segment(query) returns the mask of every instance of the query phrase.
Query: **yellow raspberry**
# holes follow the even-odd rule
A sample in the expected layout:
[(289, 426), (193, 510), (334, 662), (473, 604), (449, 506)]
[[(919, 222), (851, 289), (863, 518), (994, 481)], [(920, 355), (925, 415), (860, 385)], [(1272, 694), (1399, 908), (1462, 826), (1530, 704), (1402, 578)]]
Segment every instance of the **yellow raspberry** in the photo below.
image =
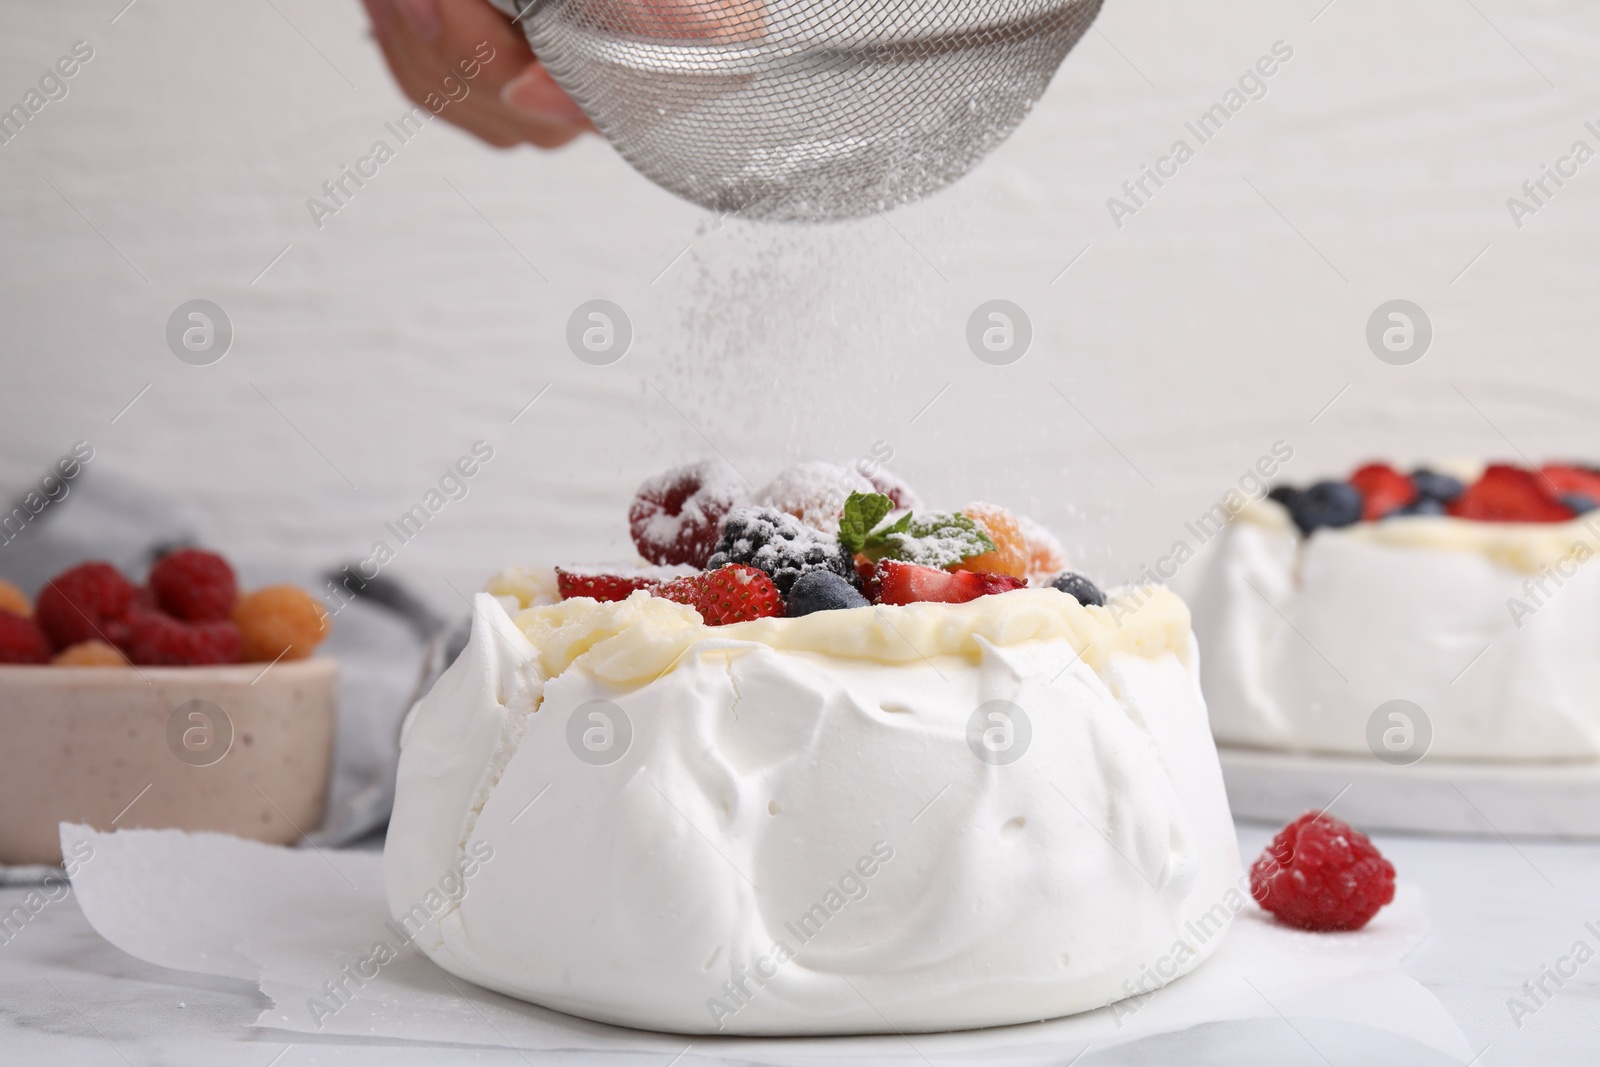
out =
[(1015, 516), (1005, 509), (991, 504), (975, 503), (962, 507), (961, 512), (981, 526), (996, 546), (995, 550), (963, 560), (952, 569), (966, 571), (1001, 574), (1022, 578), (1028, 575), (1030, 558), (1026, 540)]
[(247, 662), (271, 662), (279, 659), (294, 660), (307, 658), (331, 630), (331, 621), (321, 604), (308, 593), (293, 585), (273, 585), (240, 596), (234, 610), (233, 619), (241, 634), (241, 660)]
[(32, 617), (32, 608), (29, 598), (15, 585), (0, 578), (0, 610), (8, 611), (24, 617)]
[(55, 656), (51, 661), (53, 665), (80, 667), (120, 667), (129, 665), (129, 661), (119, 649), (112, 645), (97, 639), (91, 639), (70, 646)]

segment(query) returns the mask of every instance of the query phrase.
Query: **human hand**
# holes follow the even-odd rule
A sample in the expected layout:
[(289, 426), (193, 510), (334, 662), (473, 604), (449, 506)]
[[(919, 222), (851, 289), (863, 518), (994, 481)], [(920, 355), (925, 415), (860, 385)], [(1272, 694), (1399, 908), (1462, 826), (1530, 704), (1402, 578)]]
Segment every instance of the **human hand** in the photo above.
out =
[[(521, 29), (486, 0), (363, 0), (374, 34), (399, 85), (408, 98), (494, 146), (505, 148), (528, 142), (542, 148), (556, 148), (595, 128), (579, 106), (560, 88), (534, 56)], [(461, 85), (464, 75), (473, 90), (460, 96), (449, 87)]]

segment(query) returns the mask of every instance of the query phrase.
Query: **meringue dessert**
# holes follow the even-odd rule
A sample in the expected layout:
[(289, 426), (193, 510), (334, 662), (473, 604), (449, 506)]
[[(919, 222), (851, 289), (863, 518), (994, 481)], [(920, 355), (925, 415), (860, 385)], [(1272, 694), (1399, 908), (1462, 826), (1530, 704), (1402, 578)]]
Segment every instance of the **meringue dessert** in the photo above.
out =
[[(408, 717), (385, 857), (386, 892), (394, 920), (446, 971), (490, 989), (589, 1020), (685, 1034), (815, 1035), (936, 1031), (1021, 1023), (1090, 1010), (1154, 989), (1204, 962), (1248, 897), (1209, 727), (1186, 606), (1165, 589), (1101, 592), (1066, 564), (1043, 528), (990, 505), (926, 513), (846, 468), (781, 475), (779, 488), (809, 482), (845, 488), (826, 501), (809, 492), (745, 492), (705, 464), (647, 482), (633, 508), (635, 541), (648, 564), (503, 571), (475, 601), (470, 644)], [(441, 875), (460, 891), (440, 902)]]
[[(1207, 662), (1203, 686), (1215, 737), (1223, 745), (1304, 752), (1405, 757), (1508, 762), (1600, 760), (1600, 568), (1587, 565), (1600, 550), (1600, 472), (1559, 464), (1531, 470), (1505, 465), (1402, 473), (1384, 464), (1369, 464), (1346, 481), (1325, 481), (1302, 491), (1283, 488), (1239, 511), (1221, 538), (1196, 594), (1194, 626)], [(1423, 712), (1393, 720), (1381, 709), (1402, 700)]]

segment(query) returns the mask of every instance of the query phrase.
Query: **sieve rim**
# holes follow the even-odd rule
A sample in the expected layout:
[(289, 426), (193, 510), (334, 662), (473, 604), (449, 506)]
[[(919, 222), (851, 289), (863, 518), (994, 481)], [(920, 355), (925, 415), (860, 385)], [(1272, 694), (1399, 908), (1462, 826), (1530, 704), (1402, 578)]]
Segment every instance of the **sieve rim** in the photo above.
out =
[[(860, 34), (821, 44), (810, 30), (790, 35), (770, 34), (757, 43), (731, 43), (699, 38), (674, 38), (596, 30), (566, 21), (559, 23), (562, 36), (580, 42), (591, 60), (662, 73), (718, 76), (769, 73), (774, 63), (817, 62), (893, 62), (917, 60), (1032, 40), (1098, 13), (1102, 0), (1057, 0), (1048, 7), (1020, 18), (993, 20), (916, 36)], [(567, 0), (508, 0), (523, 5), (517, 21), (529, 16), (524, 28), (537, 51), (543, 24), (539, 12), (564, 6)]]

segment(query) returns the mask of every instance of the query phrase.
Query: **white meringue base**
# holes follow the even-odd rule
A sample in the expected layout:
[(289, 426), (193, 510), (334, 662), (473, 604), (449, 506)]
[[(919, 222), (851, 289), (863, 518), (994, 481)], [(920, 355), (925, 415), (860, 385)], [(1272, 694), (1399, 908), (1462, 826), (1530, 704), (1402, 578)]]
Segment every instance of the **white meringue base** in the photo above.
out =
[[(454, 905), (422, 924), (415, 942), (445, 970), (497, 991), (600, 1022), (692, 1034), (813, 1035), (946, 1030), (1032, 1021), (1097, 1008), (1181, 975), (1208, 956), (1244, 900), (1238, 852), (1185, 627), (1183, 655), (1110, 651), (1096, 670), (1067, 636), (1000, 646), (976, 637), (976, 652), (889, 665), (724, 638), (708, 628), (654, 679), (620, 686), (575, 663), (546, 680), (536, 651), (494, 598), (479, 596), (471, 644), (408, 719), (384, 866), (391, 910), (398, 922), (465, 856), (492, 851)], [(605, 767), (582, 762), (567, 745), (568, 716), (589, 699), (611, 700), (627, 714), (634, 734), (625, 755)], [(968, 721), (979, 704), (998, 698), (1024, 708), (1033, 732), (1025, 756), (1003, 767), (980, 761), (967, 742)]]

